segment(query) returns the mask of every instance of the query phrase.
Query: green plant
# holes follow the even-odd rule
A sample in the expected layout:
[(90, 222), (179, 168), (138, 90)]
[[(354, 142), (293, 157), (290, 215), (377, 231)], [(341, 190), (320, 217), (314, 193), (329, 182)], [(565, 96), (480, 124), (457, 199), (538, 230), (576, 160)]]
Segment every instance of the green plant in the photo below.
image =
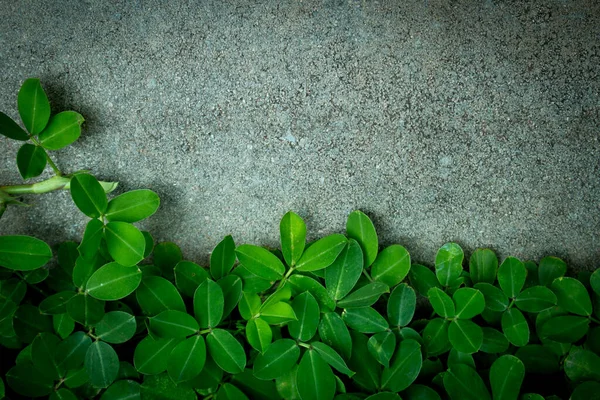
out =
[(164, 242), (155, 245), (151, 235), (132, 224), (152, 215), (160, 205), (157, 194), (147, 190), (131, 191), (108, 200), (104, 188), (92, 175), (81, 173), (70, 176), (70, 191), (75, 204), (90, 219), (80, 243), (64, 242), (54, 252), (42, 240), (24, 236), (0, 236), (0, 340), (4, 378), (0, 387), (0, 399), (9, 390), (10, 398), (25, 397), (126, 399), (193, 399), (197, 397), (224, 399), (399, 399), (493, 399), (592, 398), (600, 386), (600, 272), (582, 273), (576, 278), (566, 277), (566, 264), (556, 257), (545, 257), (537, 264), (508, 257), (501, 264), (491, 249), (474, 250), (464, 270), (464, 252), (457, 243), (446, 243), (437, 253), (434, 270), (412, 262), (408, 251), (397, 243), (381, 249), (373, 222), (362, 211), (349, 214), (345, 234), (332, 234), (307, 244), (307, 229), (301, 217), (289, 211), (280, 222), (280, 249), (269, 249), (249, 244), (236, 244), (230, 235), (215, 246), (208, 269), (185, 259), (176, 243)]

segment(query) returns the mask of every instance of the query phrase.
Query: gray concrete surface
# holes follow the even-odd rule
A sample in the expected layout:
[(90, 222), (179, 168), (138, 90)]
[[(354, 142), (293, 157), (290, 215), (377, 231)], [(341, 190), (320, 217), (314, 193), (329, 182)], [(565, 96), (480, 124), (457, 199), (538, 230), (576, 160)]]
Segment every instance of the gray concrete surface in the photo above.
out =
[[(600, 2), (590, 0), (482, 1), (172, 1), (1, 0), (0, 15), (0, 110), (17, 118), (16, 93), (25, 77), (40, 77), (55, 111), (74, 109), (87, 117), (84, 133), (76, 144), (53, 154), (58, 165), (66, 171), (87, 168), (103, 179), (120, 181), (122, 190), (150, 187), (162, 197), (160, 212), (141, 225), (159, 240), (173, 240), (181, 246), (186, 258), (206, 264), (210, 251), (224, 235), (232, 233), (237, 243), (277, 245), (279, 218), (292, 208), (306, 219), (311, 239), (344, 229), (346, 217), (353, 209), (361, 209), (373, 218), (383, 244), (402, 243), (416, 260), (431, 265), (438, 247), (449, 240), (460, 243), (468, 254), (481, 245), (495, 249), (501, 258), (511, 255), (536, 261), (547, 255), (560, 256), (575, 268), (600, 268), (600, 141)], [(0, 223), (0, 234), (34, 234), (51, 242), (80, 238), (86, 219), (79, 215), (66, 192), (27, 198), (33, 209), (9, 209)], [(20, 183), (14, 159), (18, 146), (3, 138), (0, 142), (0, 183)]]

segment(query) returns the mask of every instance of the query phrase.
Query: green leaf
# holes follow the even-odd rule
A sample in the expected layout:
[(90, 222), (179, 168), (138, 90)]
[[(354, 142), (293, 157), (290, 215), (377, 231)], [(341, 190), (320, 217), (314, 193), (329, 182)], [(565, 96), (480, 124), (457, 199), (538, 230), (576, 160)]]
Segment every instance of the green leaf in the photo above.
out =
[(53, 324), (55, 332), (63, 339), (69, 336), (73, 332), (75, 325), (75, 321), (66, 313), (61, 314), (57, 314), (53, 315)]
[[(156, 375), (146, 375), (141, 386), (141, 399), (148, 400), (196, 400), (198, 396), (191, 385), (183, 384), (177, 384), (169, 377), (167, 373), (163, 373)], [(197, 386), (197, 382), (200, 381), (205, 382), (205, 380), (201, 380), (200, 376), (192, 380), (194, 386)], [(213, 388), (216, 392), (217, 385)]]
[(496, 278), (498, 266), (498, 260), (494, 252), (489, 249), (478, 249), (471, 254), (469, 266), (470, 276), (473, 284), (482, 283), (493, 284)]
[(257, 379), (253, 374), (251, 369), (246, 369), (241, 373), (233, 376), (231, 382), (246, 393), (250, 398), (261, 399), (274, 399), (278, 397), (276, 387), (274, 381), (266, 381)]
[(313, 296), (308, 292), (303, 292), (294, 299), (292, 303), (292, 307), (297, 318), (297, 320), (288, 322), (288, 329), (291, 337), (297, 340), (305, 342), (308, 341), (316, 334), (320, 318), (320, 310), (317, 302)]
[(142, 233), (134, 225), (124, 222), (110, 222), (106, 225), (105, 232), (105, 237), (109, 253), (115, 261), (124, 266), (133, 266), (143, 260), (146, 241)]
[(25, 141), (29, 140), (29, 135), (11, 118), (4, 113), (0, 112), (0, 134), (6, 137), (14, 140)]
[(225, 276), (216, 283), (222, 288), (224, 300), (224, 305), (223, 318), (227, 317), (235, 308), (240, 300), (242, 296), (243, 291), (242, 284), (242, 279), (234, 274)]
[(349, 239), (346, 245), (332, 264), (325, 269), (325, 282), (328, 293), (334, 300), (338, 300), (346, 296), (356, 284), (362, 273), (363, 269), (363, 254), (360, 245), (353, 239)]
[(523, 382), (525, 374), (525, 366), (517, 357), (510, 355), (503, 355), (496, 360), (492, 365), (490, 371), (490, 383), (494, 400), (509, 400), (518, 399), (521, 386)]
[(396, 347), (396, 336), (390, 331), (386, 331), (375, 334), (369, 338), (367, 345), (369, 351), (377, 361), (385, 367), (389, 369), (389, 363), (395, 351)]
[(70, 390), (63, 388), (57, 390), (50, 395), (49, 400), (76, 400), (78, 399), (76, 395), (71, 392)]
[(62, 291), (45, 298), (39, 305), (40, 312), (43, 314), (47, 314), (51, 315), (60, 314), (66, 313), (66, 305), (71, 298), (77, 294), (72, 291)]
[(381, 379), (381, 388), (385, 390), (389, 390), (393, 392), (399, 392), (409, 387), (410, 385), (418, 376), (422, 366), (422, 362), (421, 347), (419, 343), (411, 339), (407, 339), (400, 343), (394, 356), (394, 360), (390, 368), (384, 368)]
[[(104, 223), (97, 219), (92, 219), (87, 223), (82, 240), (78, 248), (77, 248), (81, 257), (87, 261), (93, 261), (98, 254), (104, 234)], [(77, 259), (74, 266), (75, 268), (77, 265)]]
[(154, 263), (161, 271), (164, 277), (170, 280), (173, 280), (174, 274), (174, 269), (178, 263), (182, 260), (182, 252), (178, 245), (172, 242), (161, 242), (155, 246), (154, 253)]
[(224, 299), (223, 292), (220, 286), (210, 279), (206, 279), (203, 283), (198, 286), (194, 295), (194, 313), (201, 329), (212, 328), (218, 325), (223, 316), (224, 306)]
[(272, 285), (271, 281), (266, 279), (261, 278), (255, 274), (249, 271), (247, 268), (240, 264), (233, 271), (233, 273), (241, 278), (243, 282), (243, 292), (252, 293), (259, 293), (264, 291), (271, 287)]
[(352, 353), (352, 340), (348, 329), (340, 316), (334, 312), (327, 312), (322, 314), (318, 329), (320, 339), (324, 343), (331, 347), (343, 356), (344, 358), (349, 359)]
[(167, 369), (169, 357), (174, 348), (180, 341), (180, 339), (170, 338), (163, 338), (155, 339), (149, 335), (142, 339), (135, 348), (133, 361), (137, 371), (143, 374), (150, 375), (159, 374)]
[(500, 266), (498, 270), (498, 282), (501, 288), (509, 298), (515, 298), (519, 293), (523, 287), (527, 276), (527, 270), (524, 265), (520, 260), (514, 257), (507, 257)]
[(91, 339), (84, 332), (78, 331), (71, 335), (56, 346), (56, 355), (55, 360), (59, 367), (64, 370), (71, 370), (79, 368), (84, 363), (87, 352), (92, 343)]
[(545, 286), (550, 286), (555, 279), (564, 276), (567, 270), (567, 266), (565, 262), (559, 258), (551, 256), (547, 256), (542, 259), (539, 264), (538, 270), (539, 284)]
[(77, 388), (87, 384), (88, 386), (90, 383), (90, 379), (84, 367), (83, 366), (77, 369), (68, 371), (67, 375), (64, 382), (65, 386), (71, 389)]
[(137, 301), (144, 313), (149, 316), (154, 316), (165, 310), (176, 310), (184, 312), (186, 311), (185, 305), (181, 296), (173, 284), (167, 280), (163, 278), (155, 276), (149, 276), (143, 278), (140, 285), (136, 291), (136, 295)]
[(260, 318), (256, 318), (248, 320), (245, 330), (246, 334), (246, 338), (248, 342), (253, 348), (262, 353), (268, 348), (271, 343), (273, 334), (271, 328), (267, 322)]
[(213, 329), (207, 336), (207, 342), (210, 353), (216, 363), (220, 368), (229, 373), (234, 374), (242, 372), (246, 364), (246, 355), (242, 346), (229, 332), (221, 329)]
[(449, 350), (448, 328), (449, 322), (446, 320), (439, 318), (434, 318), (428, 322), (424, 329), (423, 334), (424, 345), (426, 352), (428, 358), (438, 355)]
[(105, 314), (104, 308), (105, 302), (83, 294), (78, 294), (69, 300), (67, 304), (67, 312), (72, 319), (81, 324), (87, 327), (91, 327), (101, 321)]
[(493, 328), (487, 327), (482, 327), (483, 337), (483, 341), (482, 345), (480, 349), (481, 352), (490, 353), (494, 354), (503, 353), (508, 349), (509, 343), (504, 334), (497, 330)]
[(282, 376), (295, 365), (300, 355), (300, 350), (296, 343), (290, 339), (279, 339), (269, 345), (267, 349), (256, 357), (253, 368), (254, 376), (259, 379), (266, 380), (276, 379)]
[(336, 307), (336, 303), (330, 296), (325, 288), (318, 282), (314, 279), (303, 275), (295, 274), (290, 277), (285, 285), (290, 285), (295, 296), (303, 292), (307, 291), (313, 295), (317, 301), (322, 311), (334, 311)]
[(354, 308), (371, 306), (379, 299), (382, 294), (389, 293), (389, 288), (387, 284), (380, 282), (371, 282), (362, 287), (345, 297), (337, 303), (337, 306), (343, 308)]
[(9, 387), (22, 396), (31, 397), (40, 397), (49, 395), (52, 391), (54, 387), (54, 383), (52, 379), (41, 373), (29, 362), (27, 363), (18, 364), (10, 369), (6, 374), (6, 379)]
[(86, 286), (86, 293), (95, 298), (101, 300), (112, 301), (122, 299), (135, 291), (141, 282), (142, 276), (142, 272), (137, 266), (127, 267), (115, 262), (112, 262), (105, 265), (93, 273), (89, 279)]
[(454, 304), (451, 297), (447, 295), (444, 291), (436, 287), (432, 287), (427, 293), (427, 296), (434, 310), (438, 315), (446, 318), (450, 318), (454, 317), (456, 313)]
[(287, 285), (280, 285), (276, 290), (265, 299), (261, 307), (263, 309), (280, 301), (287, 302), (291, 299), (292, 295), (292, 288)]
[(329, 266), (335, 261), (346, 245), (347, 241), (346, 237), (340, 234), (333, 234), (318, 240), (305, 250), (295, 268), (299, 271), (315, 271), (320, 270)]
[(595, 380), (596, 381), (600, 380), (600, 357), (592, 352), (580, 348), (574, 347), (564, 361), (564, 370), (566, 375), (573, 381)]
[(166, 310), (149, 319), (151, 331), (160, 337), (165, 338), (184, 338), (198, 332), (199, 326), (195, 319), (187, 313), (176, 310)]
[(279, 258), (264, 248), (247, 244), (236, 247), (235, 252), (240, 262), (251, 272), (261, 278), (269, 280), (276, 280), (281, 279), (285, 271), (285, 267)]
[(42, 148), (29, 143), (25, 143), (20, 148), (17, 154), (17, 165), (20, 173), (23, 179), (27, 179), (39, 176), (45, 169), (47, 161), (47, 156), (45, 150)]
[(387, 330), (389, 326), (386, 320), (374, 309), (370, 307), (345, 309), (342, 314), (342, 318), (348, 327), (362, 333), (375, 333)]
[(238, 305), (238, 309), (240, 314), (244, 320), (249, 320), (258, 314), (260, 310), (261, 306), (261, 302), (260, 297), (256, 294), (243, 292), (240, 301)]
[(428, 291), (433, 287), (441, 288), (441, 286), (432, 270), (422, 265), (417, 264), (413, 264), (410, 269), (409, 274), (410, 285), (415, 288), (418, 293), (423, 296), (427, 296)]
[(42, 146), (49, 150), (57, 150), (65, 147), (76, 141), (79, 137), (81, 133), (81, 125), (83, 124), (84, 120), (83, 116), (73, 111), (65, 111), (53, 116), (44, 130), (39, 135), (39, 140)]
[(521, 310), (527, 312), (538, 313), (557, 304), (557, 297), (552, 291), (545, 286), (533, 286), (526, 289), (519, 294), (515, 300), (515, 305)]
[(382, 366), (373, 358), (368, 349), (368, 341), (366, 336), (353, 330), (352, 333), (352, 355), (348, 363), (348, 365), (351, 370), (356, 372), (352, 379), (354, 383), (368, 392), (376, 392), (380, 387)]
[(193, 297), (194, 293), (198, 286), (208, 278), (208, 271), (195, 263), (187, 261), (180, 261), (175, 265), (174, 271), (175, 281), (178, 289), (185, 295), (189, 297)]
[(33, 78), (29, 78), (23, 83), (19, 91), (17, 100), (19, 113), (25, 127), (33, 135), (38, 135), (46, 126), (50, 117), (50, 105), (47, 97), (42, 87), (39, 79)]
[(371, 278), (376, 281), (382, 282), (391, 287), (396, 285), (402, 281), (409, 273), (411, 262), (410, 256), (407, 250), (402, 245), (391, 245), (378, 254), (371, 268)]
[(538, 332), (538, 336), (542, 339), (549, 339), (561, 343), (573, 343), (584, 337), (588, 333), (590, 321), (588, 318), (570, 315), (553, 317), (544, 322)]
[(474, 360), (472, 355), (458, 351), (454, 348), (452, 348), (449, 353), (448, 358), (447, 364), (449, 368), (457, 364), (465, 364), (470, 366), (475, 369), (476, 368)]
[(376, 259), (378, 252), (378, 237), (374, 226), (369, 217), (359, 210), (351, 212), (347, 220), (346, 229), (348, 238), (356, 240), (362, 248), (364, 256), (364, 263), (365, 267), (369, 267)]
[(70, 190), (72, 198), (78, 209), (90, 218), (98, 218), (106, 212), (108, 202), (105, 191), (94, 176), (87, 174), (77, 174), (71, 178), (70, 185)]
[(117, 354), (110, 345), (101, 341), (96, 341), (88, 347), (84, 363), (85, 369), (90, 379), (91, 384), (100, 388), (107, 388), (116, 379), (119, 368), (119, 360)]
[(44, 242), (36, 238), (28, 236), (10, 235), (0, 236), (0, 266), (13, 270), (22, 271), (30, 271), (44, 266), (52, 257), (52, 252), (49, 246)]
[(215, 248), (211, 254), (210, 259), (210, 272), (214, 280), (217, 280), (223, 278), (231, 271), (236, 260), (235, 243), (231, 235), (227, 235)]
[(584, 316), (590, 316), (592, 313), (592, 303), (588, 292), (584, 285), (579, 281), (577, 279), (565, 277), (559, 277), (552, 282), (551, 287), (552, 291), (556, 294), (558, 305), (571, 313)]
[(479, 290), (471, 288), (461, 288), (454, 292), (452, 297), (456, 306), (456, 317), (460, 319), (471, 319), (485, 310), (485, 299), (483, 294)]
[(482, 379), (474, 369), (464, 364), (455, 364), (443, 375), (443, 385), (451, 400), (462, 400), (466, 399), (479, 400), (487, 400), (491, 399), (490, 395)]
[(167, 371), (172, 380), (177, 383), (190, 380), (199, 375), (205, 365), (206, 359), (206, 346), (203, 337), (199, 335), (195, 335), (177, 344), (169, 356), (167, 364)]
[(109, 343), (117, 344), (124, 343), (133, 337), (136, 332), (137, 324), (134, 316), (126, 312), (120, 311), (112, 311), (105, 314), (101, 321), (95, 325), (95, 334), (98, 339), (101, 339)]
[(587, 381), (578, 385), (574, 390), (571, 395), (570, 400), (584, 400), (597, 399), (600, 392), (600, 383), (592, 381)]
[[(28, 304), (24, 304), (19, 306), (13, 317), (13, 323), (14, 331), (19, 339), (27, 343), (31, 343), (39, 332), (52, 332), (52, 322), (50, 317), (45, 315), (40, 314), (38, 308)], [(10, 322), (10, 318), (6, 320)]]
[(524, 365), (527, 372), (533, 374), (551, 374), (559, 371), (559, 358), (549, 347), (541, 345), (528, 345), (519, 348), (515, 354), (515, 356), (521, 360)]
[(315, 350), (308, 349), (304, 354), (300, 362), (297, 373), (297, 381), (299, 394), (302, 399), (326, 400), (330, 400), (334, 398), (336, 387), (336, 383), (333, 372), (329, 366)]
[(239, 389), (235, 386), (229, 383), (226, 383), (222, 385), (217, 393), (216, 400), (248, 400), (248, 397)]
[(387, 303), (387, 313), (391, 326), (402, 327), (407, 326), (411, 321), (414, 315), (416, 308), (416, 295), (414, 290), (405, 283), (403, 283), (395, 287), (390, 296)]
[(429, 387), (424, 385), (418, 384), (413, 384), (407, 389), (403, 393), (404, 399), (411, 400), (441, 400), (440, 396), (436, 391)]
[(483, 343), (483, 333), (481, 327), (470, 320), (464, 320), (458, 319), (451, 322), (448, 329), (448, 338), (450, 343), (456, 350), (467, 354), (471, 354), (479, 351)]
[(503, 291), (492, 285), (488, 283), (478, 283), (474, 285), (474, 288), (478, 290), (483, 294), (485, 302), (485, 308), (491, 311), (500, 312), (504, 311), (508, 308), (509, 302), (507, 295)]
[(144, 189), (126, 192), (114, 198), (108, 202), (106, 213), (106, 219), (109, 221), (115, 221), (131, 223), (140, 221), (147, 218), (155, 213), (159, 207), (160, 203), (160, 199), (156, 193), (150, 190)]
[(526, 320), (521, 312), (518, 309), (512, 308), (504, 312), (502, 316), (501, 323), (502, 329), (504, 334), (510, 343), (518, 347), (525, 346), (529, 341), (530, 330)]
[(31, 346), (31, 357), (34, 367), (38, 369), (43, 374), (57, 380), (62, 376), (64, 376), (65, 370), (58, 363), (56, 359), (57, 351), (57, 347), (60, 342), (60, 339), (52, 333), (42, 332), (36, 336)]
[(261, 309), (259, 315), (268, 323), (272, 325), (282, 324), (283, 323), (293, 321), (298, 319), (291, 305), (285, 302), (277, 302)]
[(464, 255), (462, 248), (457, 243), (447, 243), (440, 248), (436, 256), (435, 263), (436, 276), (442, 286), (453, 286), (455, 282), (460, 276), (463, 270), (462, 263), (463, 263)]
[(280, 241), (283, 255), (287, 265), (294, 267), (301, 257), (305, 247), (306, 239), (306, 226), (302, 218), (290, 210), (289, 212), (285, 214), (280, 223)]
[(278, 377), (275, 382), (276, 384), (277, 394), (282, 398), (288, 400), (301, 400), (298, 392), (297, 383), (297, 373), (298, 365), (294, 365), (291, 369), (287, 370), (283, 375)]
[(120, 380), (115, 382), (104, 392), (100, 398), (100, 400), (133, 400), (141, 398), (141, 389), (140, 384), (134, 381), (130, 380)]
[(354, 372), (350, 370), (341, 356), (332, 348), (321, 342), (316, 341), (311, 343), (312, 348), (317, 351), (317, 352), (326, 363), (340, 372), (347, 375), (348, 377), (352, 377), (354, 374)]

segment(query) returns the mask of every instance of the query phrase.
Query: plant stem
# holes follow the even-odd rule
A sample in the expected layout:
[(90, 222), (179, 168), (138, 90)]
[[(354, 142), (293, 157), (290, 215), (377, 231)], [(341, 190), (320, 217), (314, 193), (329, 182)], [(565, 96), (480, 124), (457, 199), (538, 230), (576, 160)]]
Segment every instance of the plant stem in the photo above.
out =
[[(44, 148), (44, 150), (46, 157), (48, 163), (54, 171), (57, 176), (62, 176), (62, 173), (50, 157), (47, 151)], [(43, 148), (33, 135), (29, 137), (31, 138), (30, 139), (35, 145)]]
[[(45, 193), (56, 190), (63, 189), (67, 190), (70, 189), (70, 177), (56, 176), (43, 181), (31, 184), (4, 186), (0, 186), (0, 190), (7, 194), (17, 195), (30, 194), (36, 194)], [(112, 191), (117, 187), (118, 183), (116, 182), (99, 182), (107, 194)]]

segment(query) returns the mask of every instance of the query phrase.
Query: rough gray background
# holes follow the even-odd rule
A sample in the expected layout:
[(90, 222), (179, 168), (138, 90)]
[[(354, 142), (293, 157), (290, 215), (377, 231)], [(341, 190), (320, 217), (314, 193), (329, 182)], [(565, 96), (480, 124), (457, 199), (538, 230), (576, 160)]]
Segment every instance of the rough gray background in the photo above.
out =
[[(546, 255), (558, 255), (577, 268), (599, 267), (600, 186), (600, 3), (596, 1), (340, 1), (110, 1), (2, 0), (0, 12), (0, 109), (16, 118), (16, 93), (25, 77), (40, 77), (55, 111), (75, 109), (88, 119), (79, 142), (54, 154), (58, 165), (66, 171), (87, 168), (104, 180), (119, 180), (123, 189), (151, 188), (163, 198), (159, 212), (140, 227), (150, 230), (158, 240), (173, 240), (181, 246), (185, 257), (206, 264), (208, 253), (224, 235), (232, 233), (237, 243), (277, 245), (279, 218), (291, 208), (306, 219), (311, 238), (344, 230), (346, 216), (354, 209), (362, 209), (376, 222), (382, 244), (402, 243), (416, 260), (431, 265), (438, 247), (449, 240), (459, 242), (468, 254), (477, 247), (490, 246), (503, 258), (509, 254), (536, 261)], [(79, 239), (85, 222), (65, 192), (27, 198), (34, 209), (9, 209), (0, 223), (0, 234), (33, 234), (54, 243), (64, 239)], [(14, 159), (18, 146), (3, 137), (0, 141), (0, 183), (20, 183)]]

